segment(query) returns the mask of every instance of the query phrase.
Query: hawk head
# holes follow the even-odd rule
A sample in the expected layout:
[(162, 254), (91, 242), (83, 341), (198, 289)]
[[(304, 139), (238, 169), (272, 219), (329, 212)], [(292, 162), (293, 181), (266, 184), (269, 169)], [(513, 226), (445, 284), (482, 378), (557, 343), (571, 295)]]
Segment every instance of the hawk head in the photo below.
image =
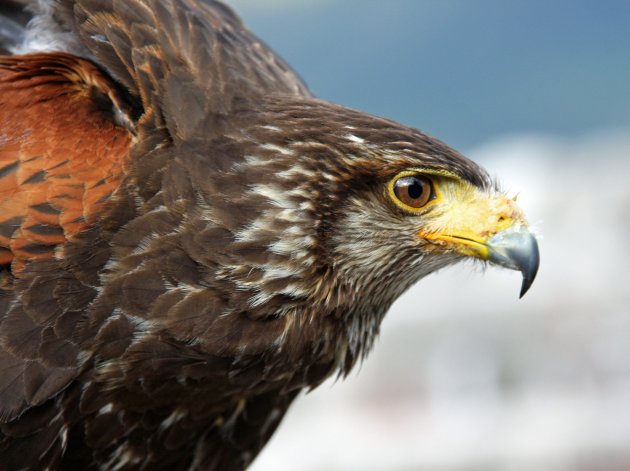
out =
[[(283, 99), (262, 100), (255, 112), (249, 108), (236, 112), (238, 126), (205, 145), (210, 155), (200, 155), (197, 169), (191, 177), (202, 204), (193, 209), (199, 220), (195, 234), (199, 241), (205, 231), (218, 267), (212, 283), (219, 279), (231, 286), (226, 291), (257, 316), (338, 316), (349, 320), (351, 344), (359, 351), (370, 346), (383, 316), (393, 301), (420, 278), (448, 265), (471, 258), (522, 271), (523, 277), (521, 296), (529, 289), (538, 268), (538, 247), (523, 213), (513, 199), (501, 192), (483, 169), (436, 139), (401, 124), (317, 100)], [(219, 164), (219, 171), (204, 171), (204, 159)], [(199, 243), (199, 254), (209, 247)]]

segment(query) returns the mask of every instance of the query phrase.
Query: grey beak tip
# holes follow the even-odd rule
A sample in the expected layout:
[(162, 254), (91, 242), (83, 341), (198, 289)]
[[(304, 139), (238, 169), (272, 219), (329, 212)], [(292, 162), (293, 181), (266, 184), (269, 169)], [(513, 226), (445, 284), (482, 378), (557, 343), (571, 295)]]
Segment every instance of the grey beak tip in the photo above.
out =
[(528, 282), (524, 277), (520, 292), (519, 297), (519, 299), (522, 299), (523, 297), (529, 289), (530, 285), (531, 287), (531, 282)]
[(526, 264), (521, 267), (521, 271), (523, 278), (519, 299), (523, 297), (532, 285), (536, 277), (539, 265), (539, 251), (537, 243), (534, 243), (532, 249), (531, 255)]
[(539, 267), (540, 257), (538, 245), (535, 237), (528, 231), (524, 228), (519, 227), (515, 228), (511, 228), (499, 233), (489, 241), (490, 255), (490, 261), (504, 267), (521, 271), (523, 278), (519, 299), (523, 297), (533, 284), (535, 278)]

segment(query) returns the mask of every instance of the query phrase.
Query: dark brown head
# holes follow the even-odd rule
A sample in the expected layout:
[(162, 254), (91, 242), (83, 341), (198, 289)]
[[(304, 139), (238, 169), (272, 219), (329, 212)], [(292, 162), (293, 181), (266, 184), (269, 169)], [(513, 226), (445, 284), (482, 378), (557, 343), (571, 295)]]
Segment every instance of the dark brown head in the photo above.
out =
[[(493, 261), (493, 241), (497, 234), (522, 233), (528, 225), (517, 204), (499, 191), (482, 169), (441, 142), (418, 131), (393, 122), (320, 101), (282, 98), (264, 100), (253, 113), (251, 106), (231, 118), (237, 124), (218, 138), (198, 148), (211, 149), (210, 155), (197, 155), (198, 165), (192, 177), (198, 195), (194, 212), (201, 232), (210, 230), (206, 255), (217, 265), (212, 277), (229, 283), (240, 303), (262, 316), (285, 316), (307, 308), (314, 315), (369, 316), (377, 325), (393, 301), (420, 278), (468, 256)], [(531, 253), (532, 236), (522, 243)], [(509, 267), (513, 260), (500, 263)]]

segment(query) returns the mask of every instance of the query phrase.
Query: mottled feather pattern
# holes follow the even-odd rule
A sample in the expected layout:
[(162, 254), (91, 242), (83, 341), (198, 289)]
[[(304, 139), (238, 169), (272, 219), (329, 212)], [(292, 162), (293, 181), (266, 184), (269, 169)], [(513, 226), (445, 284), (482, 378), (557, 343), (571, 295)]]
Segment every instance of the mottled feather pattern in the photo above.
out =
[[(174, 151), (164, 149), (178, 133), (174, 128), (165, 133), (155, 129), (163, 126), (162, 113), (155, 113), (154, 106), (159, 103), (156, 79), (164, 73), (164, 59), (154, 56), (165, 51), (150, 47), (155, 30), (146, 29), (146, 36), (131, 38), (132, 22), (149, 23), (156, 20), (129, 15), (130, 7), (144, 14), (152, 13), (142, 2), (109, 3), (113, 21), (98, 33), (113, 37), (111, 46), (91, 34), (90, 39), (99, 43), (89, 53), (108, 65), (109, 72), (125, 85), (132, 101), (137, 95), (137, 105), (143, 111), (134, 155), (142, 155), (143, 165), (129, 170), (129, 184), (119, 189), (120, 209), (112, 208), (110, 221), (97, 224), (97, 220), (84, 213), (96, 204), (102, 205), (101, 213), (111, 207), (110, 197), (120, 184), (120, 175), (126, 171), (121, 165), (127, 152), (118, 153), (93, 139), (94, 132), (83, 140), (68, 133), (73, 122), (83, 124), (80, 114), (66, 124), (65, 134), (59, 136), (60, 146), (83, 141), (89, 147), (83, 153), (92, 154), (103, 149), (109, 163), (85, 162), (80, 148), (68, 163), (55, 158), (54, 149), (44, 148), (54, 162), (33, 164), (26, 152), (18, 153), (3, 167), (4, 187), (13, 196), (8, 200), (16, 216), (7, 217), (3, 226), (7, 240), (25, 240), (21, 231), (27, 209), (44, 214), (44, 223), (66, 229), (62, 238), (53, 239), (61, 230), (48, 235), (45, 258), (52, 256), (52, 250), (62, 248), (57, 260), (34, 262), (38, 258), (31, 252), (10, 252), (5, 262), (15, 262), (11, 272), (20, 277), (11, 281), (10, 288), (0, 293), (4, 317), (0, 325), (1, 334), (0, 366), (5, 373), (1, 382), (2, 416), (9, 420), (2, 429), (6, 437), (0, 441), (3, 455), (12, 458), (4, 462), (10, 469), (32, 468), (17, 449), (30, 448), (30, 456), (41, 466), (87, 466), (93, 459), (118, 470), (153, 463), (169, 463), (162, 452), (158, 457), (152, 454), (151, 449), (166, 445), (168, 450), (187, 449), (183, 460), (172, 454), (173, 468), (194, 466), (205, 469), (244, 467), (265, 443), (298, 390), (279, 396), (275, 392), (240, 405), (236, 414), (230, 418), (233, 394), (241, 389), (234, 384), (222, 392), (213, 387), (203, 402), (203, 415), (192, 421), (207, 430), (207, 423), (217, 423), (214, 432), (203, 434), (204, 442), (198, 442), (198, 427), (184, 426), (192, 434), (186, 442), (179, 422), (191, 414), (187, 411), (171, 421), (172, 412), (161, 412), (159, 407), (140, 413), (116, 414), (106, 412), (112, 403), (104, 403), (102, 394), (90, 394), (100, 387), (90, 385), (107, 384), (108, 376), (123, 373), (106, 388), (114, 398), (118, 387), (135, 408), (146, 403), (147, 393), (152, 400), (158, 392), (128, 387), (140, 379), (152, 385), (151, 374), (161, 389), (168, 389), (159, 379), (167, 367), (177, 369), (190, 364), (180, 375), (176, 388), (187, 390), (186, 381), (199, 376), (210, 384), (229, 384), (240, 381), (231, 379), (240, 369), (231, 367), (232, 361), (212, 360), (181, 347), (169, 347), (176, 340), (157, 340), (162, 335), (153, 329), (149, 314), (159, 317), (172, 306), (179, 306), (170, 322), (184, 338), (192, 337), (191, 314), (202, 320), (205, 312), (215, 318), (220, 311), (220, 298), (211, 304), (212, 291), (206, 291), (200, 304), (191, 285), (199, 268), (186, 254), (171, 253), (166, 237), (160, 270), (143, 279), (144, 270), (137, 270), (134, 275), (107, 283), (112, 286), (101, 288), (97, 270), (113, 273), (118, 265), (118, 259), (130, 255), (119, 271), (136, 259), (146, 257), (151, 238), (158, 231), (179, 231), (184, 198), (195, 196), (187, 176), (181, 180), (182, 163), (168, 164)], [(24, 70), (16, 68), (17, 58), (6, 58), (4, 78), (11, 82), (28, 81), (24, 94), (46, 103), (77, 93), (78, 105), (93, 106), (93, 103), (81, 101), (88, 98), (66, 74), (65, 56), (48, 56), (49, 64), (25, 78)], [(82, 207), (83, 198), (77, 193), (78, 205), (72, 207), (56, 205), (55, 180), (73, 179), (73, 189), (81, 182), (81, 164), (91, 179), (94, 172), (104, 172), (94, 186), (103, 187), (93, 204)], [(77, 5), (77, 32), (97, 28), (98, 19), (104, 18), (107, 2), (100, 2), (96, 7), (83, 2)], [(213, 98), (199, 95), (205, 110), (222, 109), (227, 113), (232, 101), (221, 104), (225, 87), (218, 80), (226, 80), (217, 73)], [(285, 65), (278, 70), (292, 93), (306, 90)], [(208, 5), (210, 13), (220, 13), (249, 41), (249, 35), (222, 5)], [(120, 222), (138, 216), (116, 239), (121, 242), (113, 254), (107, 242), (104, 245), (97, 241), (106, 240), (121, 228)], [(160, 277), (154, 285), (157, 294), (163, 295), (150, 313), (138, 308), (150, 305), (151, 297), (146, 298), (156, 274)], [(133, 371), (136, 361), (151, 358), (154, 368), (150, 368), (145, 379)], [(110, 311), (106, 295), (119, 289), (124, 302)], [(35, 71), (45, 57), (27, 57), (18, 66)], [(281, 90), (272, 65), (270, 74), (253, 77), (259, 87), (265, 79)], [(32, 194), (25, 192), (24, 180), (41, 188), (41, 199), (32, 200)], [(258, 43), (250, 45), (260, 51), (262, 59), (284, 64)], [(28, 103), (21, 103), (13, 90), (10, 96), (13, 115)], [(163, 269), (175, 272), (171, 275), (177, 289), (165, 293), (172, 286), (162, 280)], [(162, 212), (150, 208), (165, 196), (170, 211)], [(151, 228), (151, 233), (136, 243), (126, 237), (130, 234), (141, 234)], [(123, 129), (115, 133), (128, 146), (130, 129)], [(178, 116), (172, 125), (184, 130), (195, 124), (178, 122), (185, 118)], [(45, 122), (44, 115), (24, 114), (25, 119)], [(100, 365), (99, 381), (94, 384), (92, 366)], [(147, 47), (137, 48), (133, 60), (130, 55), (134, 40)], [(48, 87), (55, 95), (48, 99), (37, 87)], [(113, 130), (122, 124), (106, 116), (102, 124), (109, 122)], [(81, 212), (68, 220), (60, 222), (60, 214), (67, 217), (73, 209)], [(217, 60), (224, 58), (209, 55), (207, 47), (196, 53)], [(127, 351), (128, 360), (108, 362), (107, 358), (119, 358)], [(22, 145), (21, 136), (12, 130), (12, 140)], [(227, 431), (235, 429), (244, 437), (232, 438)], [(34, 421), (34, 411), (44, 412), (45, 418)], [(164, 181), (176, 183), (165, 191), (160, 190)], [(181, 74), (192, 77), (194, 72), (182, 66)], [(243, 340), (232, 328), (236, 346)], [(14, 429), (26, 429), (18, 441)], [(27, 226), (34, 233), (40, 228), (32, 223)], [(78, 414), (86, 426), (77, 428)], [(21, 181), (13, 174), (28, 173)], [(70, 2), (61, 2), (60, 8), (67, 9)], [(205, 378), (207, 370), (214, 371), (211, 378)], [(224, 22), (211, 19), (218, 28)], [(77, 61), (76, 66), (81, 67), (90, 63)], [(47, 136), (37, 129), (39, 140)], [(99, 351), (98, 358), (91, 358), (93, 351)], [(248, 52), (239, 59), (248, 62)], [(65, 175), (61, 169), (66, 166), (70, 171)], [(133, 182), (142, 181), (142, 190)], [(127, 246), (137, 254), (127, 254)], [(170, 85), (177, 94), (178, 84)], [(125, 89), (118, 94), (124, 101)], [(249, 365), (257, 372), (261, 366)], [(63, 455), (68, 447), (75, 451)], [(102, 290), (106, 293), (93, 301)], [(110, 103), (120, 110), (120, 103)], [(3, 122), (3, 132), (10, 128)], [(225, 440), (233, 444), (225, 448)], [(58, 190), (65, 197), (68, 191)], [(202, 44), (199, 40), (187, 44)], [(233, 351), (237, 346), (223, 349)], [(199, 110), (202, 117), (208, 112)]]
[(314, 99), (296, 74), (243, 26), (230, 8), (212, 0), (61, 0), (32, 3), (36, 18), (16, 40), (3, 42), (5, 49), (23, 52), (45, 28), (60, 50), (0, 58), (0, 258), (5, 275), (0, 290), (0, 441), (1, 469), (244, 469), (266, 443), (296, 395), (335, 374), (347, 374), (372, 346), (384, 314), (396, 297), (417, 279), (460, 258), (456, 255), (432, 257), (417, 250), (413, 224), (386, 200), (382, 187), (397, 173), (410, 167), (444, 169), (483, 189), (492, 187), (484, 171), (440, 142), (405, 126)]
[[(12, 264), (13, 273), (19, 272), (25, 261), (50, 257), (58, 247), (77, 234), (88, 224), (94, 221), (119, 183), (123, 173), (131, 139), (128, 131), (115, 125), (110, 117), (114, 105), (109, 100), (105, 81), (99, 82), (100, 74), (93, 65), (64, 54), (0, 57), (0, 265)], [(55, 121), (48, 121), (50, 116), (55, 116)]]

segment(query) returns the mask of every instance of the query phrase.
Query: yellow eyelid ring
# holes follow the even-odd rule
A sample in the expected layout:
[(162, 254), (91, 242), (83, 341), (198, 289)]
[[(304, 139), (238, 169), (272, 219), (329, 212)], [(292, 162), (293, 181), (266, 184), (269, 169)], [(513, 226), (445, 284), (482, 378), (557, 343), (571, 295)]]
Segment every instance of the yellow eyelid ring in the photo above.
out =
[[(450, 172), (441, 170), (420, 168), (416, 169), (411, 169), (400, 172), (395, 177), (391, 179), (387, 186), (388, 195), (393, 202), (400, 208), (408, 212), (415, 213), (422, 213), (435, 204), (439, 203), (442, 198), (437, 182), (441, 178), (448, 178), (460, 180), (458, 176)], [(396, 193), (396, 184), (407, 177), (416, 177), (420, 179), (426, 179), (429, 183), (432, 194), (425, 203), (417, 207), (405, 203)]]

